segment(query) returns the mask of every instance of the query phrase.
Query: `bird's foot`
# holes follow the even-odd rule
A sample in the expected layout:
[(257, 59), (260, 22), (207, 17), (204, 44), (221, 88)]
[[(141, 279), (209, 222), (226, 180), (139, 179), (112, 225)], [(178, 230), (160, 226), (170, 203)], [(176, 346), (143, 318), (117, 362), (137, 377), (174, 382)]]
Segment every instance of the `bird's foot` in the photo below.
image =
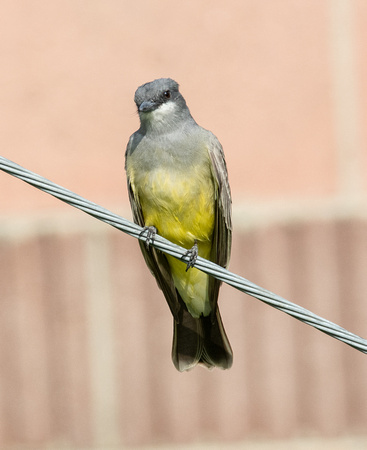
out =
[(142, 236), (145, 232), (146, 234), (146, 236), (145, 245), (148, 250), (150, 246), (154, 241), (157, 231), (157, 229), (153, 226), (145, 226), (143, 230), (140, 234)]
[(187, 263), (186, 271), (187, 271), (192, 267), (193, 267), (197, 259), (198, 255), (198, 246), (196, 241), (195, 240), (194, 246), (185, 253), (184, 256), (188, 256), (189, 257), (189, 261)]

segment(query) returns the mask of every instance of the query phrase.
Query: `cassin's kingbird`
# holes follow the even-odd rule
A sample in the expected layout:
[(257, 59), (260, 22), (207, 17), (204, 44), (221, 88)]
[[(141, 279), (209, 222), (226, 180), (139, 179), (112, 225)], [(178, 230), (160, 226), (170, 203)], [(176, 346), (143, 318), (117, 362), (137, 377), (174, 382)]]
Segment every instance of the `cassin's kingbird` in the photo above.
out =
[[(180, 93), (178, 84), (173, 79), (163, 78), (144, 84), (137, 89), (134, 98), (140, 118), (140, 128), (130, 137), (126, 152), (126, 167), (129, 195), (134, 221), (145, 228), (147, 234), (146, 243), (139, 241), (142, 253), (149, 268), (164, 294), (174, 318), (174, 332), (172, 354), (173, 363), (179, 371), (189, 370), (200, 363), (209, 368), (218, 367), (225, 369), (231, 368), (233, 358), (231, 348), (222, 323), (217, 303), (220, 281), (192, 267), (198, 255), (226, 267), (229, 260), (231, 245), (231, 197), (225, 160), (221, 144), (211, 132), (200, 127), (192, 117), (184, 99)], [(189, 250), (190, 262), (186, 264), (149, 246), (156, 233)]]

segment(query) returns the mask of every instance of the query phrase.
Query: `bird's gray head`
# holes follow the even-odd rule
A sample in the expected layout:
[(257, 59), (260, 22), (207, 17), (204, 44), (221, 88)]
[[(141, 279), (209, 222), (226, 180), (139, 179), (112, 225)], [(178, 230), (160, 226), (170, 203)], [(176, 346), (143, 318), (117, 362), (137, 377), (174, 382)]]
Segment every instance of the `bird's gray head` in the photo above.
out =
[(179, 84), (170, 78), (161, 78), (145, 84), (141, 86), (136, 90), (134, 99), (137, 106), (142, 128), (146, 130), (157, 131), (167, 130), (180, 124), (188, 120), (193, 121), (185, 101), (179, 91)]

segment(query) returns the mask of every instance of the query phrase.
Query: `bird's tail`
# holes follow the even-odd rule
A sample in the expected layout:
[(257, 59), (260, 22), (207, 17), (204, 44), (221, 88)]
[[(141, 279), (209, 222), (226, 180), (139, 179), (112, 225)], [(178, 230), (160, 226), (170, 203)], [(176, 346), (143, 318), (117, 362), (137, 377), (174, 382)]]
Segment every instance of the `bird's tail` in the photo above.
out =
[(180, 320), (178, 324), (174, 319), (174, 329), (172, 355), (172, 359), (175, 366), (179, 371), (186, 371), (191, 369), (199, 363), (210, 369), (217, 367), (224, 369), (229, 369), (232, 365), (233, 357), (232, 350), (224, 329), (218, 307), (214, 316), (210, 315), (206, 317), (193, 318), (186, 308), (182, 307), (180, 313)]

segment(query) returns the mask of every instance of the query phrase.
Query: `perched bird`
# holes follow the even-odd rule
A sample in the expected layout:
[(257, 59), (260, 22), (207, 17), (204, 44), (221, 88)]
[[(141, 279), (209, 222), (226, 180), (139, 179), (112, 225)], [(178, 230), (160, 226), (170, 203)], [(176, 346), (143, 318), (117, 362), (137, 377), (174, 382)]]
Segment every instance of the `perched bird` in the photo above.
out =
[[(231, 246), (231, 196), (223, 150), (217, 138), (209, 131), (199, 126), (192, 117), (176, 82), (168, 78), (162, 78), (142, 85), (136, 91), (134, 99), (139, 112), (140, 128), (129, 139), (126, 152), (126, 169), (129, 195), (134, 221), (145, 229), (146, 242), (139, 241), (142, 253), (149, 268), (164, 294), (174, 318), (174, 330), (172, 354), (173, 363), (179, 371), (189, 370), (199, 363), (209, 368), (218, 367), (226, 370), (231, 367), (233, 358), (232, 351), (223, 326), (217, 303), (220, 281), (192, 267), (198, 255), (226, 267), (229, 261)], [(156, 233), (187, 249), (191, 261), (187, 264), (150, 246)]]

